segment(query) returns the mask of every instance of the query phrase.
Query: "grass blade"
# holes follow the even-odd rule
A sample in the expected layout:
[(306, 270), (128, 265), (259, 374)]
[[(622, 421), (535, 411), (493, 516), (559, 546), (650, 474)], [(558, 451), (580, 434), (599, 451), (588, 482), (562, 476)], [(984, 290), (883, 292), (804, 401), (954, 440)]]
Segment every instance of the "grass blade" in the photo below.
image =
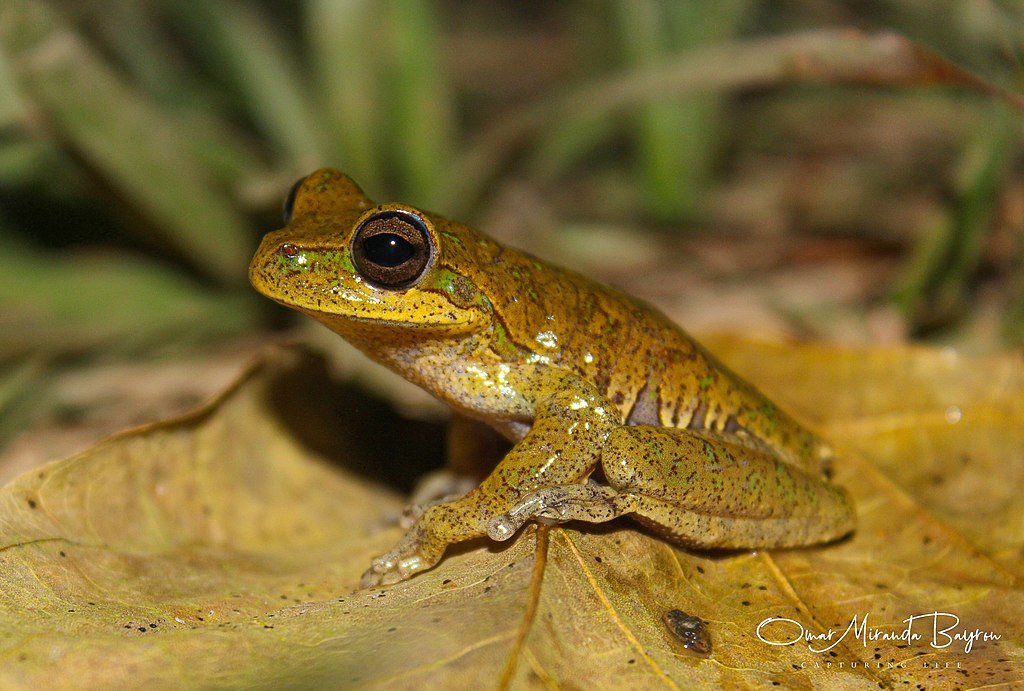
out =
[(438, 19), (433, 11), (434, 3), (424, 0), (394, 0), (385, 4), (385, 22), (393, 32), (388, 48), (392, 101), (388, 104), (392, 127), (391, 140), (394, 144), (390, 154), (395, 163), (403, 191), (411, 202), (432, 208), (437, 206), (441, 184), (447, 177), (439, 171), (447, 171), (454, 126), (450, 92), (440, 51), (441, 39)]
[(228, 284), (243, 281), (251, 246), (246, 226), (222, 193), (204, 177), (201, 167), (189, 153), (189, 132), (168, 119), (137, 92), (129, 88), (59, 16), (42, 3), (29, 0), (7, 0), (0, 8), (0, 45), (15, 67), (24, 98), (29, 99), (59, 142), (148, 224), (128, 224), (146, 241), (177, 253), (205, 274)]
[(320, 121), (308, 97), (309, 92), (301, 72), (276, 33), (251, 5), (233, 2), (210, 2), (182, 3), (169, 0), (162, 5), (173, 19), (182, 26), (209, 63), (209, 67), (246, 105), (246, 111), (276, 147), (278, 152), (295, 171), (306, 171), (323, 163), (328, 147), (327, 124)]
[(316, 78), (317, 89), (323, 94), (323, 112), (329, 123), (338, 154), (335, 164), (346, 169), (371, 195), (383, 193), (382, 143), (386, 137), (382, 123), (381, 95), (378, 86), (380, 75), (379, 4), (368, 0), (311, 0), (308, 5), (306, 26)]

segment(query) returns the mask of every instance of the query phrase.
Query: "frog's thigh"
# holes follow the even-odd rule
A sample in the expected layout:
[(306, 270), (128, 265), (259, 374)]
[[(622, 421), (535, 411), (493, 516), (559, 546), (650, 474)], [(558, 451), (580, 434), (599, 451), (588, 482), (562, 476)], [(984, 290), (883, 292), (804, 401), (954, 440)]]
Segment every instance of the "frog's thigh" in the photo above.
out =
[(642, 426), (618, 428), (611, 434), (602, 452), (602, 467), (608, 484), (618, 493), (631, 498), (631, 516), (681, 542), (695, 546), (720, 548), (797, 546), (837, 539), (854, 529), (853, 503), (845, 490), (783, 462), (770, 453), (752, 449), (713, 432)]

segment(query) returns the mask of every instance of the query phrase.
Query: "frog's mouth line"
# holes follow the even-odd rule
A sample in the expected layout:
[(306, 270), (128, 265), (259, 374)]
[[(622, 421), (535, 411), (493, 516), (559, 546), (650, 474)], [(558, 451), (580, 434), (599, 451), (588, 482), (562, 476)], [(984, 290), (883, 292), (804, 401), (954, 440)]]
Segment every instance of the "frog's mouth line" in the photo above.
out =
[(429, 329), (448, 331), (464, 331), (475, 323), (471, 320), (466, 320), (435, 322), (418, 322), (400, 319), (390, 319), (355, 315), (328, 311), (322, 309), (309, 308), (280, 300), (275, 300), (276, 302), (292, 309), (296, 309), (328, 325), (348, 322), (360, 324), (384, 327), (397, 330), (406, 330)]

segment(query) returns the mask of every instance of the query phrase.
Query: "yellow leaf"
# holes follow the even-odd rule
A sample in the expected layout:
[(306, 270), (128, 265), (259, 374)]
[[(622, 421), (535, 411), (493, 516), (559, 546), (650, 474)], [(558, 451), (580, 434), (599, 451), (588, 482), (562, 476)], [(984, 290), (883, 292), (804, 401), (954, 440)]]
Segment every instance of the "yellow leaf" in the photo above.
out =
[[(505, 676), (513, 687), (666, 688), (769, 686), (884, 687), (919, 683), (932, 688), (1007, 683), (1023, 679), (1024, 595), (1021, 582), (1024, 523), (1024, 365), (1019, 355), (969, 361), (943, 351), (912, 349), (846, 351), (820, 347), (779, 347), (723, 341), (711, 344), (737, 371), (751, 374), (771, 396), (829, 436), (841, 451), (836, 477), (856, 495), (860, 523), (855, 537), (833, 546), (767, 553), (695, 553), (669, 545), (630, 522), (527, 530), (509, 546), (476, 542), (451, 550), (439, 567), (389, 588), (355, 591), (361, 571), (401, 533), (382, 519), (400, 508), (402, 500), (351, 471), (369, 466), (361, 445), (372, 432), (351, 421), (357, 413), (329, 397), (297, 353), (272, 353), (216, 401), (188, 416), (126, 432), (80, 455), (23, 475), (0, 491), (0, 688), (201, 687), (493, 687)], [(705, 620), (713, 648), (706, 656), (687, 650), (662, 621), (673, 608)], [(950, 634), (979, 629), (1002, 638), (932, 647), (932, 623), (952, 624), (945, 614), (961, 618)], [(900, 633), (908, 616), (938, 613), (912, 625), (918, 640), (867, 640), (843, 634), (854, 617), (870, 631)], [(331, 465), (321, 431), (333, 423), (344, 432), (335, 446), (347, 468)], [(778, 641), (802, 630), (825, 640), (773, 647), (757, 637), (758, 625), (769, 619), (761, 638)], [(316, 410), (339, 410), (335, 424)], [(409, 436), (424, 433), (408, 422)]]

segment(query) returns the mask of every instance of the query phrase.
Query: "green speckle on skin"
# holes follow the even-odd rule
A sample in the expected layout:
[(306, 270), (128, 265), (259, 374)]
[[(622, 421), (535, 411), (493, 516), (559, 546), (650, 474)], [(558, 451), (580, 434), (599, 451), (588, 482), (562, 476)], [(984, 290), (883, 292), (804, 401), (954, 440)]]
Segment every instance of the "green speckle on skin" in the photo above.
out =
[(317, 183), (314, 189), (317, 193), (323, 193), (328, 191), (331, 187), (331, 183), (338, 177), (335, 173), (335, 171), (328, 170), (324, 170), (321, 175), (321, 179)]
[(519, 351), (510, 340), (506, 330), (501, 323), (494, 323), (494, 333), (495, 337), (494, 342), (494, 348), (500, 357), (509, 358)]
[(300, 253), (292, 257), (288, 257), (280, 254), (277, 255), (276, 260), (277, 268), (285, 274), (300, 273), (305, 273), (309, 271), (309, 264), (300, 264), (297, 260), (297, 258), (304, 255)]
[(341, 250), (332, 250), (314, 253), (306, 253), (314, 260), (309, 263), (315, 266), (315, 271), (325, 270), (331, 273), (336, 273), (339, 266), (346, 272), (351, 273), (355, 273), (356, 271), (350, 257), (349, 252)]
[(709, 375), (706, 375), (698, 380), (698, 390), (696, 393), (697, 399), (706, 404), (710, 402), (710, 387), (714, 380), (713, 376)]
[(718, 466), (718, 462), (717, 453), (713, 445), (706, 441), (703, 444), (704, 447), (705, 457), (709, 465), (716, 467)]
[(443, 293), (453, 305), (463, 309), (470, 307), (479, 307), (489, 313), (493, 313), (493, 306), (488, 297), (470, 280), (458, 273), (450, 269), (445, 268), (438, 270), (436, 275), (430, 284), (432, 288)]
[(665, 454), (663, 444), (655, 442), (650, 445), (650, 450), (652, 459), (656, 461), (663, 461)]
[(450, 241), (454, 244), (458, 246), (462, 246), (462, 240), (456, 235), (446, 231), (442, 231), (441, 235)]
[(777, 463), (775, 469), (775, 483), (780, 486), (784, 487), (787, 496), (793, 494), (792, 477), (786, 465), (782, 463)]
[(532, 286), (527, 286), (527, 293), (534, 302), (539, 302), (539, 296), (536, 291)]
[(449, 269), (441, 269), (437, 274), (431, 286), (450, 296), (453, 295), (456, 289), (456, 282), (459, 276)]
[(582, 318), (585, 322), (591, 322), (595, 304), (595, 299), (593, 295), (589, 294), (583, 294), (581, 297), (581, 302), (579, 306), (579, 310)]
[[(340, 266), (343, 273), (355, 274), (355, 268), (347, 251), (333, 250), (320, 252), (312, 251), (302, 251), (291, 257), (279, 254), (276, 259), (277, 267), (286, 274), (293, 273), (310, 273), (317, 274), (326, 273), (333, 276), (338, 275)], [(299, 258), (304, 258), (306, 262), (300, 262)], [(334, 285), (338, 284), (336, 278)]]
[[(672, 468), (672, 470), (665, 475), (665, 485), (672, 487), (689, 487), (691, 484), (688, 474), (677, 472), (678, 466)], [(681, 459), (674, 459), (674, 462), (679, 460)]]
[(757, 493), (759, 489), (763, 484), (763, 478), (759, 472), (750, 472), (746, 478), (746, 488), (749, 493), (753, 495)]
[(493, 313), (493, 306), (491, 302), (487, 296), (482, 292), (478, 292), (472, 304), (474, 304), (483, 308), (489, 313)]
[(774, 404), (766, 398), (759, 407), (756, 413), (763, 415), (767, 420), (767, 425), (766, 432), (769, 434), (773, 434), (776, 430), (778, 421), (777, 414), (777, 410)]

